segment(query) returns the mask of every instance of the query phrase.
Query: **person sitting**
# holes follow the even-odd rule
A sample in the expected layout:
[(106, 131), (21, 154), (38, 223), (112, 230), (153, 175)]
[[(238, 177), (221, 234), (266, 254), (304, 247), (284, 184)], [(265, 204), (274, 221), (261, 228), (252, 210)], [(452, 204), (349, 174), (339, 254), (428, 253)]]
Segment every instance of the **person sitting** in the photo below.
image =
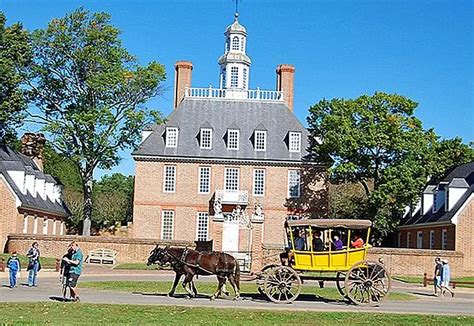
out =
[(334, 240), (330, 243), (332, 243), (332, 249), (336, 251), (338, 250), (342, 250), (343, 248), (343, 243), (342, 241), (336, 233), (333, 237)]
[(362, 238), (361, 239), (360, 234), (356, 233), (354, 235), (354, 239), (355, 240), (351, 241), (351, 248), (363, 248), (364, 244), (364, 242)]
[(313, 242), (312, 240), (313, 251), (324, 251), (324, 246), (323, 242), (321, 238), (321, 232), (319, 231), (315, 231), (315, 232), (313, 235)]
[(295, 250), (300, 250), (298, 251), (305, 250), (306, 250), (306, 245), (304, 237), (305, 237), (305, 232), (302, 228), (299, 232), (299, 233), (296, 232), (294, 233), (299, 235), (294, 239), (295, 243)]

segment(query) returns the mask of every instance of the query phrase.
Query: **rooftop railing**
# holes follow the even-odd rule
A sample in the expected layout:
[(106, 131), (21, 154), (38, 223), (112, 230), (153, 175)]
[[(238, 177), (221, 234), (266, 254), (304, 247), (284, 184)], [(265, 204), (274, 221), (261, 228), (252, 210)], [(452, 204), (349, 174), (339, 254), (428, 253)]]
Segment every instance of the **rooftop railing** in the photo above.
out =
[(196, 98), (210, 98), (233, 99), (243, 99), (260, 101), (283, 101), (283, 91), (266, 90), (262, 90), (258, 88), (254, 90), (232, 89), (226, 89), (214, 88), (210, 87), (208, 88), (185, 88), (185, 97)]

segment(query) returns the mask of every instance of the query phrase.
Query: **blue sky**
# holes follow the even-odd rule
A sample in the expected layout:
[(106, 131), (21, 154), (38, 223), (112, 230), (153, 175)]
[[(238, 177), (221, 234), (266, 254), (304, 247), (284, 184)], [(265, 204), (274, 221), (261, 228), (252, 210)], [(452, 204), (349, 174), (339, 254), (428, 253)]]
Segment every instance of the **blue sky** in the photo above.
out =
[[(460, 136), (467, 142), (474, 140), (474, 27), (474, 1), (404, 0), (351, 0), (330, 1), (326, 0), (242, 0), (240, 6), (240, 21), (248, 30), (247, 52), (253, 61), (250, 71), (250, 88), (275, 89), (275, 69), (278, 64), (289, 63), (296, 66), (294, 99), (296, 116), (305, 124), (308, 108), (323, 98), (350, 98), (379, 91), (402, 94), (420, 103), (416, 114), (423, 122), (425, 128), (433, 128), (444, 138)], [(122, 39), (127, 49), (144, 63), (155, 59), (166, 66), (168, 77), (163, 95), (148, 104), (168, 115), (172, 111), (173, 65), (178, 60), (190, 60), (194, 64), (192, 87), (218, 86), (218, 61), (224, 47), (224, 30), (233, 20), (234, 2), (230, 0), (200, 1), (126, 1), (110, 0), (106, 1), (0, 0), (0, 9), (6, 13), (9, 24), (20, 20), (27, 29), (44, 28), (53, 17), (60, 17), (80, 6), (92, 11), (108, 11), (112, 16), (112, 23), (122, 30)], [(122, 154), (123, 160), (112, 172), (134, 174), (134, 164), (129, 151)], [(104, 171), (99, 171), (96, 176), (102, 175)]]

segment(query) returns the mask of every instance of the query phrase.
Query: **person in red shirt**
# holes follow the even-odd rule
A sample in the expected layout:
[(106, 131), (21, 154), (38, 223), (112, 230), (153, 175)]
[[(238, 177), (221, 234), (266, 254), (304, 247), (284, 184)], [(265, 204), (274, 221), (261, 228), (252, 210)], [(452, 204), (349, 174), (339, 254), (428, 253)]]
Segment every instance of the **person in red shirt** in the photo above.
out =
[(360, 234), (356, 234), (358, 233), (354, 234), (354, 241), (351, 241), (351, 248), (363, 248), (364, 244), (364, 242), (362, 238), (361, 239)]

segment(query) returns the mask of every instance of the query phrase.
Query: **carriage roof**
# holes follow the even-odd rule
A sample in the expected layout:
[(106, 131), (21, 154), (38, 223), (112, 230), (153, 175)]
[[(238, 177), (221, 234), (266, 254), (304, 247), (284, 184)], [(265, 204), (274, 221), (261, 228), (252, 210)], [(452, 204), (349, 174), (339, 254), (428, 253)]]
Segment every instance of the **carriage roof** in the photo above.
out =
[(366, 229), (372, 226), (372, 222), (369, 220), (347, 219), (305, 219), (303, 220), (291, 220), (287, 221), (288, 226), (294, 227), (299, 226), (306, 227), (304, 226), (309, 226), (321, 228), (339, 228), (362, 229)]

